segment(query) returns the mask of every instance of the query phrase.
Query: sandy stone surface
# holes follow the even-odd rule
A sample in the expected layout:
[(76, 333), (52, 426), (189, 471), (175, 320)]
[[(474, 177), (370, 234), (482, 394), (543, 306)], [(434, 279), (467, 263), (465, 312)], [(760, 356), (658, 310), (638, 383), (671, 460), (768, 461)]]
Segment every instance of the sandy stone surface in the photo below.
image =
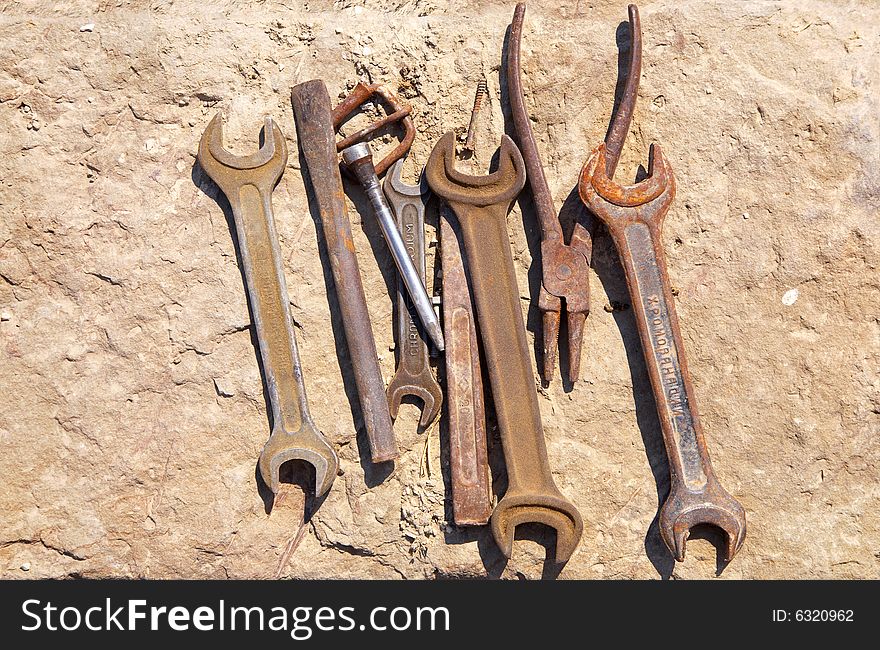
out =
[[(557, 377), (539, 398), (555, 480), (584, 516), (585, 533), (571, 561), (562, 569), (544, 560), (555, 538), (541, 527), (523, 527), (509, 562), (500, 555), (487, 528), (464, 530), (451, 525), (445, 428), (416, 432), (418, 409), (406, 404), (396, 425), (402, 456), (394, 466), (371, 466), (326, 260), (301, 175), (288, 88), (295, 83), (322, 77), (335, 101), (358, 80), (386, 81), (411, 103), (419, 131), (406, 172), (411, 180), (442, 133), (466, 127), (475, 85), (485, 74), (492, 97), (479, 123), (477, 162), (484, 170), (506, 125), (498, 70), (513, 3), (402, 1), (222, 2), (217, 1), (0, 1), (0, 387), (0, 577), (373, 578), (709, 578), (799, 578), (880, 578), (880, 503), (878, 270), (880, 134), (879, 9), (875, 2), (657, 0), (641, 5), (645, 56), (639, 103), (617, 177), (632, 179), (651, 142), (661, 142), (678, 178), (678, 193), (663, 234), (697, 396), (717, 475), (748, 511), (749, 534), (742, 552), (725, 568), (716, 561), (717, 538), (708, 533), (688, 542), (688, 560), (676, 566), (660, 540), (655, 517), (669, 487), (666, 460), (632, 312), (610, 306), (629, 303), (621, 268), (608, 234), (598, 229), (593, 264), (593, 310), (588, 320), (581, 380), (569, 387)], [(293, 484), (270, 515), (254, 467), (269, 430), (255, 342), (225, 201), (195, 161), (198, 139), (217, 110), (228, 113), (228, 147), (241, 153), (254, 148), (264, 113), (278, 120), (293, 153), (273, 198), (290, 298), (313, 417), (339, 451), (342, 473), (319, 508)], [(531, 2), (522, 44), (526, 98), (557, 207), (568, 198), (589, 150), (603, 139), (613, 103), (624, 1)], [(385, 380), (393, 375), (392, 262), (359, 190), (348, 185), (354, 236)], [(524, 193), (507, 220), (530, 339), (538, 331), (539, 234), (529, 194)], [(494, 430), (489, 444), (497, 481), (504, 484), (500, 443)], [(431, 205), (428, 237), (435, 239), (437, 207)], [(309, 520), (299, 535), (304, 501)]]

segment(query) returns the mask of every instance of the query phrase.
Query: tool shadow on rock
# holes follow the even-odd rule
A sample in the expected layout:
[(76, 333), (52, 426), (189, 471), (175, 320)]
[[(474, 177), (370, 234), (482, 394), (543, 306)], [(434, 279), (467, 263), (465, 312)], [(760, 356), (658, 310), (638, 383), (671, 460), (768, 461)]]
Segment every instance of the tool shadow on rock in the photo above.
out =
[[(650, 467), (656, 484), (658, 500), (658, 510), (650, 525), (644, 541), (646, 554), (663, 579), (669, 579), (675, 567), (675, 561), (662, 539), (659, 530), (659, 512), (670, 491), (670, 477), (667, 457), (653, 392), (643, 354), (642, 346), (630, 300), (624, 273), (611, 238), (606, 236), (596, 240), (593, 263), (609, 302), (613, 307), (613, 316), (620, 333), (625, 349), (632, 381), (637, 421)], [(728, 563), (724, 559), (725, 538), (723, 534), (714, 527), (701, 525), (693, 528), (689, 538), (708, 540), (716, 548), (716, 576), (721, 574)], [(645, 177), (648, 173), (640, 166), (637, 177)]]
[(394, 461), (376, 463), (372, 461), (370, 447), (356, 386), (356, 382), (343, 324), (328, 248), (323, 234), (324, 230), (318, 204), (309, 175), (308, 164), (301, 150), (298, 151), (299, 163), (306, 192), (310, 215), (315, 225), (317, 247), (322, 269), (325, 292), (327, 297), (336, 356), (341, 370), (343, 389), (351, 410), (352, 419), (357, 429), (356, 440), (359, 462), (364, 473), (365, 485), (370, 488), (381, 484), (394, 470)]
[[(226, 196), (201, 167), (196, 159), (191, 170), (191, 178), (194, 185), (205, 195), (215, 201), (220, 208), (227, 223), (236, 258), (236, 263), (239, 270), (243, 293), (246, 297), (249, 321), (248, 331), (261, 378), (261, 385), (268, 424), (267, 439), (274, 427), (273, 412), (255, 326), (254, 315), (247, 287), (244, 269), (232, 209)], [(263, 501), (266, 514), (271, 513), (275, 497), (271, 490), (264, 482), (257, 462), (254, 469), (258, 493)], [(289, 468), (281, 467), (281, 482), (295, 482), (289, 479), (296, 476), (298, 483), (303, 483), (302, 472), (292, 472)], [(314, 512), (326, 498), (325, 496), (307, 499), (306, 512)], [(314, 495), (314, 469), (310, 472), (312, 479), (310, 493)], [(264, 134), (261, 130), (259, 145), (262, 148), (264, 141)], [(292, 464), (288, 462), (285, 466)]]
[[(666, 453), (652, 389), (633, 312), (630, 306), (630, 298), (623, 269), (617, 257), (617, 252), (610, 237), (602, 236), (594, 240), (593, 266), (600, 280), (624, 345), (631, 377), (637, 423), (640, 431), (649, 465), (654, 477), (657, 493), (657, 512), (649, 527), (644, 542), (646, 554), (662, 578), (667, 579), (671, 576), (675, 562), (660, 536), (659, 527), (659, 510), (670, 491), (670, 478)], [(601, 233), (606, 233), (603, 227)]]
[(618, 50), (617, 71), (617, 78), (614, 93), (612, 112), (612, 118), (609, 122), (606, 133), (605, 140), (607, 141), (611, 134), (614, 123), (613, 117), (617, 115), (619, 109), (622, 102), (628, 77), (629, 68), (633, 35), (630, 23), (626, 20), (619, 23), (615, 34), (616, 46)]

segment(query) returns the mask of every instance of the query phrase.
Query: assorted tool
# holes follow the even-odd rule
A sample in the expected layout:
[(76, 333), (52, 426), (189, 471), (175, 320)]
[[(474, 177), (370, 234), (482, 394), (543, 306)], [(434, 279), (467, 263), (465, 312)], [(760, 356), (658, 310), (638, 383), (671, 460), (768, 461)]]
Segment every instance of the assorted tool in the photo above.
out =
[(232, 209), (250, 305), (252, 311), (272, 413), (272, 433), (260, 456), (259, 469), (264, 482), (277, 494), (279, 487), (279, 469), (283, 463), (295, 459), (309, 462), (315, 468), (315, 492), (319, 497), (328, 491), (337, 473), (338, 463), (336, 453), (312, 421), (308, 408), (302, 370), (295, 338), (272, 208), (271, 195), (286, 166), (288, 154), (285, 139), (279, 127), (268, 116), (265, 120), (263, 146), (254, 154), (243, 156), (233, 155), (223, 147), (223, 122), (219, 113), (210, 122), (201, 139), (198, 155), (199, 164), (225, 194)]
[(372, 160), (372, 156), (368, 144), (359, 143), (346, 148), (342, 152), (343, 162), (357, 178), (367, 195), (399, 273), (423, 326), (439, 351), (444, 351), (444, 344), (442, 330), (426, 290), (423, 277), (416, 269), (401, 235), (381, 187)]
[[(542, 314), (541, 376), (548, 385), (554, 376), (563, 311), (566, 316), (569, 384), (579, 379), (585, 322), (590, 309), (589, 281), (592, 244), (590, 229), (577, 218), (568, 233), (557, 214), (524, 98), (521, 59), (525, 3), (516, 6), (508, 40), (506, 79), (515, 140), (503, 135), (494, 171), (484, 176), (467, 175), (456, 168), (456, 136), (448, 131), (435, 145), (416, 186), (401, 179), (404, 160), (417, 134), (411, 109), (384, 85), (358, 83), (334, 110), (323, 80), (312, 80), (292, 87), (291, 99), (312, 209), (321, 223), (371, 457), (377, 463), (400, 457), (392, 423), (407, 396), (422, 400), (419, 428), (425, 429), (444, 412), (448, 436), (452, 513), (457, 526), (490, 524), (494, 539), (504, 555), (510, 558), (517, 525), (538, 522), (556, 530), (555, 562), (569, 561), (584, 530), (580, 512), (558, 488), (550, 465), (507, 225), (507, 215), (528, 180), (541, 235), (541, 283), (536, 303)], [(631, 186), (618, 185), (613, 179), (635, 109), (642, 59), (641, 27), (637, 7), (629, 5), (630, 40), (626, 80), (604, 142), (590, 153), (576, 184), (583, 204), (610, 232), (624, 269), (668, 457), (671, 489), (659, 512), (660, 534), (676, 561), (684, 560), (687, 535), (698, 524), (714, 525), (728, 536), (723, 558), (729, 562), (742, 546), (746, 532), (745, 510), (715, 477), (697, 410), (666, 265), (660, 227), (675, 195), (675, 177), (659, 146), (651, 144), (647, 178)], [(231, 206), (271, 409), (272, 432), (257, 462), (262, 480), (277, 494), (281, 465), (295, 459), (314, 466), (316, 497), (327, 493), (338, 471), (337, 454), (310, 418), (270, 199), (287, 163), (287, 141), (271, 117), (265, 118), (264, 143), (256, 153), (237, 157), (223, 147), (223, 119), (218, 113), (209, 124), (199, 144), (198, 162), (226, 195)], [(397, 369), (387, 389), (383, 381), (344, 197), (343, 173), (363, 188), (398, 271), (395, 329)], [(431, 192), (442, 201), (439, 212), (442, 324), (426, 289), (426, 212)], [(494, 508), (487, 449), (487, 411), (482, 372), (485, 365), (506, 468), (507, 488)], [(335, 133), (370, 100), (385, 105), (385, 115), (337, 142)], [(376, 164), (368, 140), (392, 124), (402, 129), (398, 144)], [(484, 78), (479, 85), (463, 150), (473, 155), (476, 117), (489, 92)], [(445, 380), (443, 389), (433, 374), (429, 343), (440, 353)]]
[(392, 461), (398, 454), (377, 353), (347, 213), (338, 161), (329, 96), (324, 81), (315, 80), (296, 85), (291, 91), (291, 99), (299, 138), (299, 146), (305, 160), (315, 204), (319, 214), (329, 255), (339, 307), (373, 462)]
[(510, 31), (507, 74), (511, 112), (517, 138), (524, 158), (535, 209), (541, 228), (542, 282), (539, 294), (538, 306), (543, 315), (543, 379), (549, 384), (554, 373), (563, 299), (567, 313), (569, 364), (569, 377), (572, 382), (578, 380), (584, 324), (589, 311), (589, 272), (591, 252), (591, 239), (584, 225), (575, 222), (569, 243), (565, 243), (564, 235), (544, 173), (523, 95), (521, 78), (520, 45), (526, 4), (520, 3), (516, 7)]
[(471, 274), (480, 335), (485, 351), (495, 410), (503, 446), (508, 478), (508, 489), (491, 516), (492, 531), (497, 544), (506, 556), (511, 556), (515, 526), (528, 522), (541, 522), (557, 530), (556, 562), (567, 562), (581, 537), (583, 525), (579, 512), (559, 491), (552, 477), (547, 455), (539, 407), (506, 223), (507, 214), (525, 182), (525, 169), (522, 157), (511, 139), (503, 135), (499, 155), (498, 170), (487, 176), (469, 176), (455, 169), (455, 136), (451, 131), (441, 138), (430, 156), (425, 172), (430, 188), (452, 208), (461, 226), (465, 252)]
[[(743, 544), (746, 531), (745, 513), (740, 503), (721, 486), (714, 474), (697, 409), (667, 269), (661, 234), (662, 222), (675, 196), (675, 181), (671, 166), (658, 145), (651, 144), (647, 178), (633, 185), (623, 186), (613, 182), (613, 173), (627, 131), (623, 130), (616, 135), (616, 150), (608, 154), (608, 144), (604, 143), (593, 150), (582, 170), (578, 185), (580, 197), (593, 214), (603, 222), (611, 235), (622, 262), (653, 392), (668, 458), (671, 484), (670, 493), (660, 511), (659, 524), (661, 536), (677, 561), (684, 560), (686, 535), (697, 524), (713, 525), (727, 534), (726, 560), (730, 561)], [(634, 28), (638, 29), (638, 14), (631, 5), (630, 13)], [(636, 99), (633, 92), (627, 109), (631, 116)], [(630, 75), (640, 75), (639, 64)], [(630, 76), (629, 82), (636, 86), (638, 82)]]
[(445, 357), (449, 445), (453, 516), (457, 525), (483, 525), (488, 522), (492, 511), (486, 433), (486, 415), (479, 345), (476, 330), (476, 323), (468, 272), (464, 258), (461, 230), (454, 213), (448, 207), (440, 212), (442, 282), (442, 301), (446, 347)]
[[(420, 425), (423, 429), (433, 422), (440, 413), (443, 400), (442, 390), (432, 372), (428, 347), (419, 327), (414, 306), (405, 290), (404, 282), (398, 278), (395, 330), (397, 345), (397, 369), (387, 389), (388, 401), (392, 417), (396, 418), (403, 397), (409, 395), (422, 399), (423, 407)], [(383, 184), (383, 190), (394, 210), (397, 229), (402, 239), (408, 256), (415, 268), (420, 285), (424, 290), (426, 271), (425, 236), (425, 206), (430, 193), (422, 174), (418, 185), (410, 185), (403, 182), (401, 176), (404, 160), (398, 160), (390, 169)]]

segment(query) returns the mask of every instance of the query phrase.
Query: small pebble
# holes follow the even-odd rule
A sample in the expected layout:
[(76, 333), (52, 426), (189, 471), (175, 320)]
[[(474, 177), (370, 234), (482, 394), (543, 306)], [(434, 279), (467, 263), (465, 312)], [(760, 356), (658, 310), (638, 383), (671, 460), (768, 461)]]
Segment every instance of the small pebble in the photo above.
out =
[(80, 32), (93, 32), (95, 27), (94, 23), (87, 23), (89, 24), (82, 25), (79, 29)]
[(233, 397), (235, 394), (234, 390), (229, 386), (228, 386), (224, 380), (220, 379), (214, 378), (213, 382), (214, 382), (215, 389), (218, 395), (222, 397)]
[(750, 216), (748, 212), (744, 212), (741, 217), (745, 220), (747, 220), (751, 217)]
[(21, 570), (26, 572), (30, 570), (31, 567), (29, 562), (24, 562), (20, 567)]
[(799, 292), (797, 288), (788, 290), (784, 293), (781, 300), (782, 304), (786, 306), (791, 306), (798, 300)]
[(5, 311), (0, 312), (0, 321), (7, 321), (11, 320), (12, 316), (12, 314), (8, 311), (3, 310)]

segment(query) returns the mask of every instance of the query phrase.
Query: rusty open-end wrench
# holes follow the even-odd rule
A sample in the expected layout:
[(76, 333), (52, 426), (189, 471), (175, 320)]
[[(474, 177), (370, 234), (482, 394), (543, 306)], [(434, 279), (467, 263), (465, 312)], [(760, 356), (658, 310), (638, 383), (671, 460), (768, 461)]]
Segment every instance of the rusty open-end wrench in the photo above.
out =
[(288, 156), (285, 139), (280, 129), (269, 116), (265, 118), (264, 143), (258, 152), (245, 156), (233, 155), (223, 147), (223, 121), (219, 113), (210, 122), (201, 139), (198, 156), (201, 167), (226, 195), (232, 209), (249, 299), (251, 305), (272, 412), (273, 430), (259, 458), (259, 470), (264, 481), (274, 493), (278, 493), (280, 468), (286, 461), (297, 459), (310, 463), (315, 468), (315, 489), (317, 497), (326, 493), (337, 475), (338, 461), (336, 453), (314, 424), (309, 413), (301, 365), (296, 344), (271, 202), (272, 191), (284, 171)]
[[(417, 316), (402, 279), (398, 275), (396, 329), (396, 335), (398, 350), (397, 369), (386, 391), (392, 418), (396, 418), (402, 398), (407, 394), (417, 397), (424, 401), (420, 425), (423, 429), (437, 418), (441, 410), (443, 397), (442, 391), (431, 370), (428, 347)], [(383, 183), (383, 190), (394, 212), (398, 228), (410, 258), (420, 277), (422, 285), (425, 285), (426, 266), (424, 221), (425, 207), (430, 191), (422, 175), (418, 185), (410, 185), (403, 182), (401, 176), (404, 160), (398, 160), (390, 169)]]
[(448, 424), (453, 516), (454, 522), (460, 526), (484, 525), (488, 522), (492, 511), (492, 500), (488, 462), (485, 407), (479, 347), (476, 330), (476, 321), (463, 251), (461, 230), (455, 215), (448, 207), (443, 207), (440, 215), (442, 280), (442, 297), (445, 352), (447, 420)]
[(746, 532), (745, 512), (740, 503), (721, 486), (714, 474), (698, 413), (670, 285), (661, 235), (662, 222), (675, 195), (675, 183), (671, 167), (658, 146), (652, 144), (647, 179), (631, 186), (620, 186), (610, 179), (606, 171), (605, 148), (604, 143), (594, 150), (583, 167), (579, 182), (579, 196), (595, 215), (604, 222), (613, 239), (622, 261), (656, 403), (669, 463), (671, 486), (670, 493), (660, 511), (659, 526), (664, 541), (678, 562), (684, 560), (686, 538), (690, 529), (698, 524), (711, 524), (727, 534), (726, 560), (730, 561), (743, 544)]
[(453, 209), (461, 225), (466, 255), (472, 277), (480, 334), (484, 344), (491, 386), (505, 457), (509, 483), (507, 491), (492, 513), (491, 522), (495, 541), (506, 556), (511, 556), (516, 525), (528, 522), (542, 523), (557, 530), (556, 562), (566, 562), (573, 553), (581, 536), (583, 524), (580, 514), (555, 485), (548, 460), (539, 407), (505, 218), (525, 182), (525, 168), (521, 154), (510, 138), (502, 135), (498, 170), (486, 176), (470, 176), (455, 169), (455, 136), (451, 131), (440, 139), (431, 154), (425, 173), (431, 189)]

